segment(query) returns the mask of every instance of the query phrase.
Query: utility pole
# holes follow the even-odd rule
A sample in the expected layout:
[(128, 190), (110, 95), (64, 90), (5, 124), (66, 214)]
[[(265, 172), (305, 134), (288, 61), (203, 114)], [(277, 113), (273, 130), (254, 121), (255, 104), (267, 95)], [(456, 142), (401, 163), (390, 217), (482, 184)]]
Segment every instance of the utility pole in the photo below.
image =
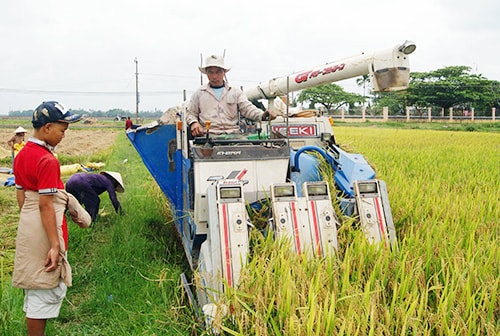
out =
[(136, 121), (137, 125), (139, 123), (139, 119), (138, 115), (139, 111), (139, 99), (138, 82), (138, 63), (137, 56), (134, 61), (136, 65), (136, 73), (135, 71), (136, 79)]

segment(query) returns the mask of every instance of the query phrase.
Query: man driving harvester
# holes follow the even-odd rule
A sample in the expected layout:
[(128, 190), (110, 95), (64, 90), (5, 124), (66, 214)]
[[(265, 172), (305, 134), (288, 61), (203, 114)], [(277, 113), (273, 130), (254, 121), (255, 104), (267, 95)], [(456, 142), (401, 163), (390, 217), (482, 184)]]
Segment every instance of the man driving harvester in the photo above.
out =
[(244, 117), (253, 120), (272, 120), (276, 118), (275, 112), (267, 111), (263, 111), (251, 103), (241, 89), (229, 85), (225, 74), (232, 68), (225, 65), (223, 57), (216, 55), (211, 55), (206, 60), (204, 67), (199, 67), (200, 71), (207, 76), (209, 82), (198, 89), (192, 96), (187, 111), (186, 121), (193, 136), (197, 137), (205, 135), (205, 129), (214, 134), (230, 134), (239, 133), (238, 112)]

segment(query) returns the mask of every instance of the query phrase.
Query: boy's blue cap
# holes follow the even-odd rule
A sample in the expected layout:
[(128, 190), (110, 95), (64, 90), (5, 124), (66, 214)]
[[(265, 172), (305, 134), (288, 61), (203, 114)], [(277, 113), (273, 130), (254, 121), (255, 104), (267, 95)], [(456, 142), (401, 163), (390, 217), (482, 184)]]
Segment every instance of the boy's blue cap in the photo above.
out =
[(69, 123), (73, 123), (78, 121), (82, 119), (81, 115), (71, 113), (66, 109), (59, 102), (53, 101), (48, 101), (41, 104), (35, 109), (33, 114), (32, 123), (34, 128), (38, 128), (48, 123), (60, 122)]

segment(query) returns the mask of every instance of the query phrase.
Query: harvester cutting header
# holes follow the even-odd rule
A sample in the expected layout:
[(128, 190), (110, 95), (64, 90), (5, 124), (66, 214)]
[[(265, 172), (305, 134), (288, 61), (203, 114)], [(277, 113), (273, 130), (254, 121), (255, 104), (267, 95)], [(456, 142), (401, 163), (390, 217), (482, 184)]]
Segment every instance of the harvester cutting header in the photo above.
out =
[[(239, 132), (235, 134), (212, 134), (208, 129), (205, 137), (192, 137), (186, 118), (186, 106), (170, 109), (157, 121), (130, 131), (128, 136), (150, 172), (166, 196), (173, 210), (175, 225), (192, 269), (199, 272), (202, 284), (196, 288), (197, 300), (193, 300), (209, 318), (214, 314), (217, 301), (225, 286), (237, 286), (241, 270), (246, 264), (250, 240), (249, 230), (253, 227), (248, 209), (259, 209), (265, 203), (270, 210), (265, 231), (276, 239), (289, 240), (292, 251), (312, 258), (334, 254), (338, 247), (337, 232), (340, 222), (332, 204), (338, 200), (343, 214), (357, 219), (369, 242), (394, 249), (397, 241), (385, 182), (375, 178), (375, 172), (362, 155), (347, 153), (336, 144), (331, 119), (323, 116), (293, 117), (285, 114), (273, 120), (253, 123), (241, 119)], [(246, 96), (251, 100), (268, 99), (269, 110), (274, 108), (274, 98), (310, 87), (365, 75), (373, 76), (374, 89), (378, 91), (393, 91), (407, 88), (409, 81), (409, 56), (416, 48), (412, 42), (407, 41), (392, 48), (369, 54), (364, 53), (293, 74), (273, 79), (245, 89)], [(320, 173), (325, 165), (331, 168), (334, 183)]]

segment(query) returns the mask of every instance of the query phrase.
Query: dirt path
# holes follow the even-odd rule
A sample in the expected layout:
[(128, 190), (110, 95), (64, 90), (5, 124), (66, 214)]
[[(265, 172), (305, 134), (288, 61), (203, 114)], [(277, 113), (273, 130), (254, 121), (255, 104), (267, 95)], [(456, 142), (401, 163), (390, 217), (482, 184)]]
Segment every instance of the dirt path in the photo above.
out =
[[(56, 153), (70, 155), (89, 155), (104, 148), (106, 148), (113, 144), (119, 131), (112, 129), (91, 129), (87, 130), (73, 129), (70, 128), (66, 133), (64, 138), (56, 149)], [(14, 129), (0, 129), (0, 158), (10, 157), (10, 149), (7, 142), (14, 134)], [(26, 135), (25, 140), (32, 134), (31, 128)]]

